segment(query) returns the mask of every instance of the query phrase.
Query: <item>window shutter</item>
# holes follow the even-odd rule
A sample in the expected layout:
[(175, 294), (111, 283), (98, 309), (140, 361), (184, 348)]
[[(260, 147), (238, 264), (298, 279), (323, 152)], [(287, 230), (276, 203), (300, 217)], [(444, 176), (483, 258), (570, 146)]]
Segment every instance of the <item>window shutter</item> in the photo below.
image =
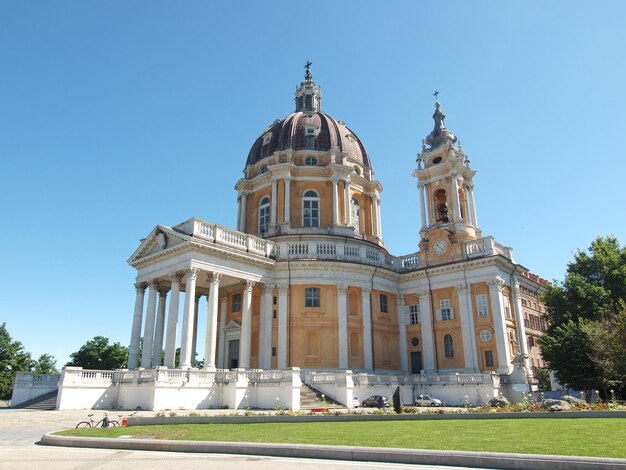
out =
[(410, 307), (405, 305), (404, 308), (404, 319), (405, 325), (407, 325), (411, 324), (410, 313)]
[(453, 320), (455, 318), (454, 315), (454, 310), (451, 306), (450, 309), (450, 320)]
[(442, 316), (441, 309), (437, 309), (436, 312), (436, 319), (437, 321), (441, 321), (442, 320)]

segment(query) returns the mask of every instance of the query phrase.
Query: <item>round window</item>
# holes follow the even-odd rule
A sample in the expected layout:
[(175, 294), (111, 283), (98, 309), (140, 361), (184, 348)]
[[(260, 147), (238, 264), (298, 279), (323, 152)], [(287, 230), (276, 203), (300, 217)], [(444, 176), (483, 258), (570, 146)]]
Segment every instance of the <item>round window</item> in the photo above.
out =
[(437, 164), (441, 162), (442, 161), (442, 157), (436, 157), (432, 162), (433, 164)]
[(259, 172), (261, 174), (263, 174), (267, 172), (268, 171), (267, 167), (262, 167)]
[(482, 341), (489, 341), (491, 338), (491, 332), (488, 330), (482, 330), (480, 333), (480, 337)]
[(413, 347), (417, 347), (419, 344), (419, 339), (417, 337), (413, 337), (411, 340), (411, 344)]
[(308, 166), (316, 166), (317, 164), (318, 163), (316, 158), (314, 157), (309, 157), (306, 157), (304, 163)]

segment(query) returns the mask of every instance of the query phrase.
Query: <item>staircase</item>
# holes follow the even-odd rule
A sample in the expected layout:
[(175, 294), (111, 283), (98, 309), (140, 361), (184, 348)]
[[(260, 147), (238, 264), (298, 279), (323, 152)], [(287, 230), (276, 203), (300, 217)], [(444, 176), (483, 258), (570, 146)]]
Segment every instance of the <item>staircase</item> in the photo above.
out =
[(56, 402), (58, 393), (58, 389), (45, 394), (22, 403), (13, 407), (13, 408), (22, 409), (47, 410), (54, 410), (56, 407)]
[(322, 401), (322, 395), (323, 393), (309, 385), (302, 383), (302, 386), (300, 390), (300, 406), (302, 410), (323, 409), (331, 409), (342, 408), (344, 406), (327, 396)]

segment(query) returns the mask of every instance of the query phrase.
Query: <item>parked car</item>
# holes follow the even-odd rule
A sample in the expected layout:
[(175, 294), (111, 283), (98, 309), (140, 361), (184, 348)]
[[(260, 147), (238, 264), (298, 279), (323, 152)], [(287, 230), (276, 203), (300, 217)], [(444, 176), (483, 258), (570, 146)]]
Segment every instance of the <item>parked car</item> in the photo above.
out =
[(415, 406), (442, 406), (442, 402), (439, 399), (432, 397), (428, 395), (419, 395), (415, 401)]
[(357, 397), (353, 397), (352, 399), (352, 403), (351, 403), (353, 408), (357, 408), (361, 406), (361, 404), (358, 398)]
[(383, 408), (390, 407), (389, 399), (386, 397), (378, 395), (373, 395), (375, 396), (371, 396), (363, 401), (362, 404), (363, 407), (374, 407)]

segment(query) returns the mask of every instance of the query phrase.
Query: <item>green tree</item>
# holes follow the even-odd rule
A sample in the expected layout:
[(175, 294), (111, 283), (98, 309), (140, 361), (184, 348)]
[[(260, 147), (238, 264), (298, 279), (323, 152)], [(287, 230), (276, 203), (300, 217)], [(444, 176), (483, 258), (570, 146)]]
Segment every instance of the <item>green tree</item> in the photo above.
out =
[(96, 336), (91, 340), (87, 341), (77, 352), (70, 354), (71, 361), (66, 364), (66, 366), (79, 366), (85, 369), (108, 370), (119, 368), (127, 364), (128, 358), (128, 348), (118, 343), (109, 344), (109, 339), (102, 336)]
[(588, 250), (575, 253), (573, 261), (568, 264), (565, 280), (548, 286), (543, 298), (547, 308), (548, 331), (540, 341), (542, 355), (561, 383), (580, 389), (600, 388), (604, 390), (604, 396), (611, 387), (619, 394), (623, 393), (626, 380), (625, 364), (626, 350), (626, 247), (621, 247), (616, 237), (598, 237), (591, 244)]
[(30, 353), (26, 352), (21, 342), (13, 340), (6, 327), (6, 323), (0, 324), (0, 399), (10, 399), (16, 372), (21, 371), (28, 371), (32, 370), (35, 364), (31, 357)]
[(550, 373), (549, 369), (545, 368), (536, 368), (534, 371), (534, 376), (538, 381), (538, 386), (540, 391), (550, 391), (551, 389)]
[(56, 359), (52, 356), (48, 354), (42, 354), (37, 360), (34, 370), (35, 374), (57, 374), (58, 372), (56, 365)]

